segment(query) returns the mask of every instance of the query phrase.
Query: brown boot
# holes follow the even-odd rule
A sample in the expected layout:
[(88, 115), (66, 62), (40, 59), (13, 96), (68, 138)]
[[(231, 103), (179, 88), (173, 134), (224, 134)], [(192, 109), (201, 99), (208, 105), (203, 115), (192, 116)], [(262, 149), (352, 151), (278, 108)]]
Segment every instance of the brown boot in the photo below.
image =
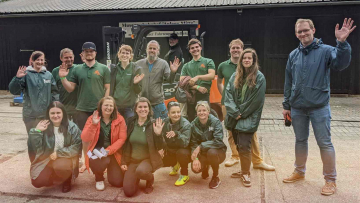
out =
[(336, 191), (336, 183), (334, 182), (326, 182), (322, 189), (321, 194), (324, 195), (328, 196), (333, 195)]
[(298, 174), (300, 173), (294, 172), (290, 175), (290, 176), (284, 179), (283, 180), (284, 183), (292, 183), (303, 179), (306, 177), (303, 175)]

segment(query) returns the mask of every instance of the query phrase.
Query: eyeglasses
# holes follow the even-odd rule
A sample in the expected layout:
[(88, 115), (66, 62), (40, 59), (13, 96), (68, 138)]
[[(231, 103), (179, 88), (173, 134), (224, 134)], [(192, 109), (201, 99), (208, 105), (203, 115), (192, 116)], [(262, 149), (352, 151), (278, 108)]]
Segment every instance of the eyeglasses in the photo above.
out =
[(305, 30), (301, 30), (297, 31), (297, 34), (306, 33), (310, 31), (310, 29), (303, 29)]
[(200, 105), (206, 104), (210, 104), (206, 101), (198, 101), (197, 104), (202, 104)]

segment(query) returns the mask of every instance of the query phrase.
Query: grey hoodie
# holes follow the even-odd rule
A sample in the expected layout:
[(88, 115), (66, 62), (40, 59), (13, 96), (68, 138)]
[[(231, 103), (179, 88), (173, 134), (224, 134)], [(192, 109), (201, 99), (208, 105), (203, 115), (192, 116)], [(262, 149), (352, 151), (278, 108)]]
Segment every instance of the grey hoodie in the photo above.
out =
[(23, 92), (24, 103), (23, 108), (23, 118), (27, 117), (30, 118), (40, 118), (45, 117), (46, 110), (50, 103), (55, 100), (59, 100), (58, 90), (54, 79), (51, 73), (43, 66), (40, 72), (36, 72), (32, 66), (28, 66), (26, 70), (27, 74), (21, 78), (14, 77), (11, 81), (9, 85), (9, 89), (12, 94), (18, 95)]

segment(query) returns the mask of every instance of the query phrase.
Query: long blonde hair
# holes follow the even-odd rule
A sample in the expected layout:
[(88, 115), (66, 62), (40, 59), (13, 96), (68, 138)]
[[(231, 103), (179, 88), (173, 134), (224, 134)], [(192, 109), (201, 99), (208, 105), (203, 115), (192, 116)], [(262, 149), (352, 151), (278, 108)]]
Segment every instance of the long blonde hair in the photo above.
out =
[[(257, 71), (259, 70), (258, 57), (255, 50), (251, 48), (246, 48), (242, 53), (240, 57), (236, 71), (236, 77), (235, 75), (234, 85), (236, 89), (240, 88), (246, 83), (249, 88), (253, 88), (256, 84)], [(242, 63), (244, 56), (247, 53), (251, 53), (253, 58), (253, 62), (251, 66), (249, 67), (247, 71), (245, 69), (242, 64)], [(246, 79), (244, 78), (245, 76), (246, 78)]]

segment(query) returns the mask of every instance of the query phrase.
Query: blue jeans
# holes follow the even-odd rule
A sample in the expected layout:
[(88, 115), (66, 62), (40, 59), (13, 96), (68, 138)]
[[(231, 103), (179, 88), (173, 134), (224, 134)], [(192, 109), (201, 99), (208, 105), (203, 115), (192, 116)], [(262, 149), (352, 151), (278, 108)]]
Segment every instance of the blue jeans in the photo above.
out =
[(134, 116), (134, 112), (132, 108), (128, 107), (126, 108), (118, 108), (118, 112), (124, 117), (125, 121), (127, 121), (127, 119)]
[(316, 140), (318, 145), (320, 149), (321, 157), (323, 164), (323, 171), (324, 179), (327, 181), (335, 182), (337, 174), (336, 172), (335, 157), (335, 151), (333, 145), (331, 141), (330, 124), (331, 116), (330, 106), (329, 104), (323, 107), (317, 108), (299, 109), (291, 108), (291, 114), (293, 127), (295, 134), (296, 139), (295, 148), (295, 154), (296, 158), (294, 166), (295, 166), (295, 171), (300, 174), (305, 174), (306, 168), (306, 164), (308, 153), (308, 148), (309, 126), (310, 121), (311, 121)]
[(155, 105), (152, 106), (153, 114), (154, 112), (153, 118), (155, 119), (161, 117), (163, 119), (167, 118), (168, 116), (168, 112), (164, 103), (163, 101), (162, 103)]

